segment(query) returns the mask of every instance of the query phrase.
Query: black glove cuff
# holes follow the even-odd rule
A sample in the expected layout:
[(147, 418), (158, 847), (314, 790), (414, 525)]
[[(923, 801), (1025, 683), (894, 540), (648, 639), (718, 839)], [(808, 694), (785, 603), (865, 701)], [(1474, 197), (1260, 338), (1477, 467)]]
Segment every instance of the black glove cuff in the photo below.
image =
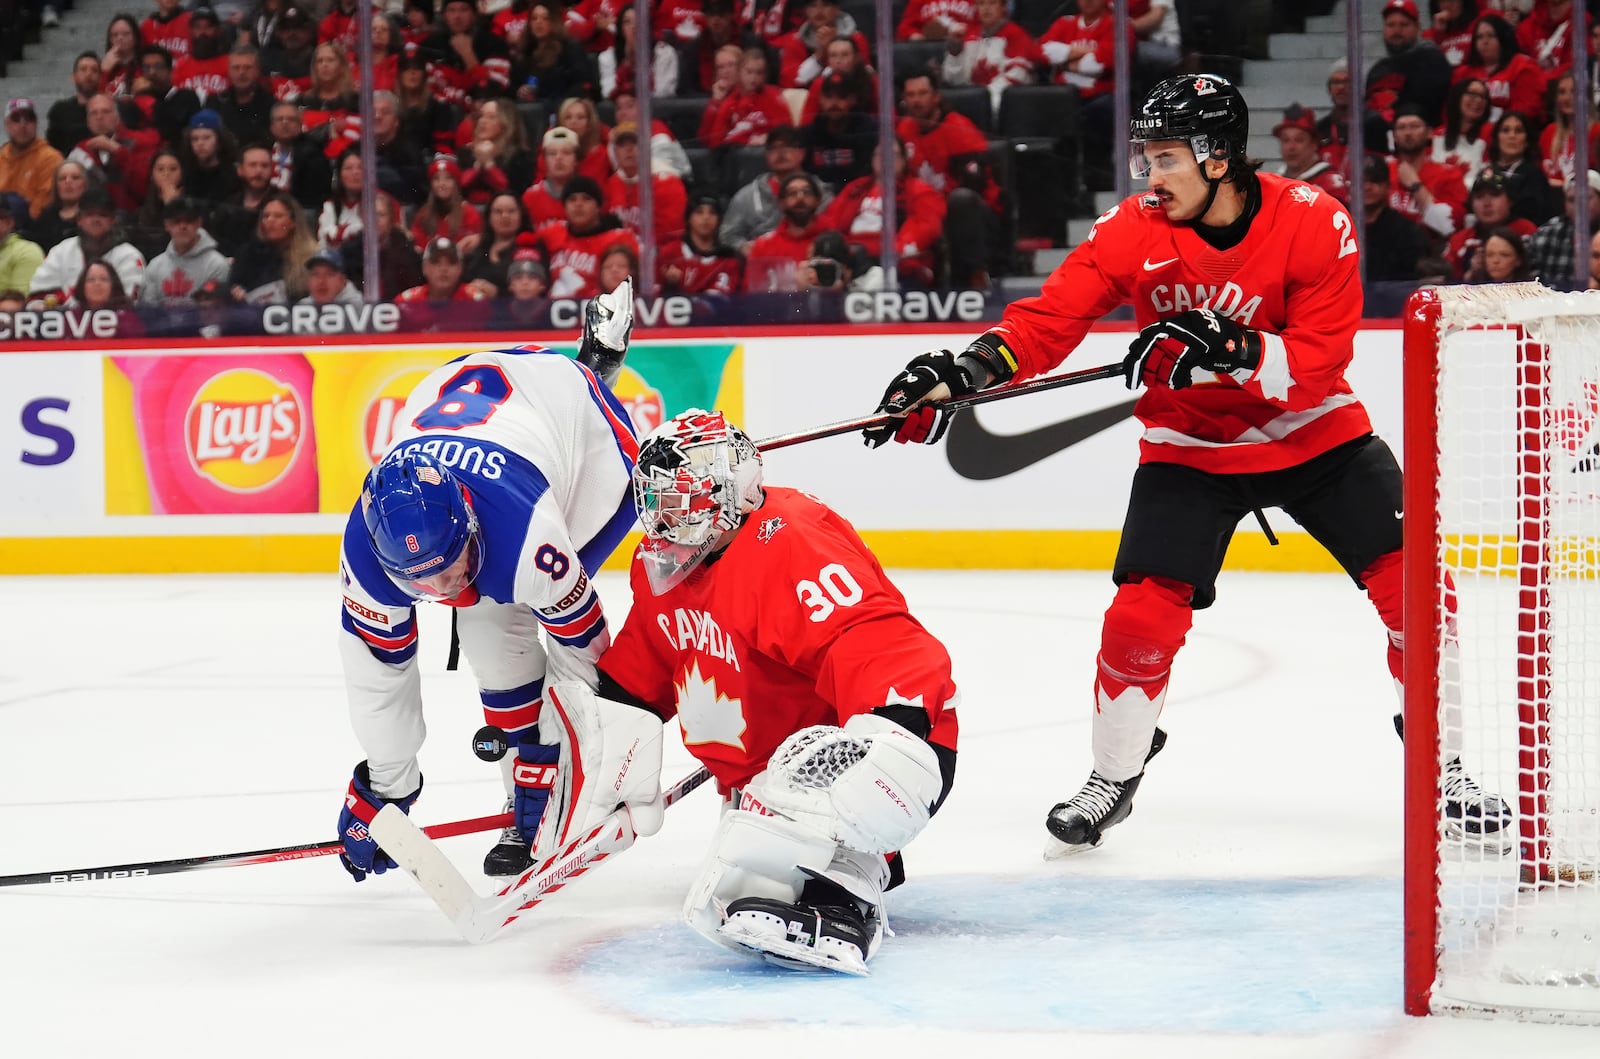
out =
[[(1018, 362), (1015, 354), (1002, 338), (992, 332), (987, 332), (975, 339), (957, 358), (957, 363), (963, 367), (974, 381), (978, 390), (990, 385), (1004, 384), (1014, 377), (1018, 369)], [(985, 375), (989, 380), (984, 382)]]
[(1264, 348), (1264, 344), (1261, 332), (1253, 329), (1244, 329), (1241, 333), (1239, 356), (1240, 366), (1253, 372), (1261, 365)]

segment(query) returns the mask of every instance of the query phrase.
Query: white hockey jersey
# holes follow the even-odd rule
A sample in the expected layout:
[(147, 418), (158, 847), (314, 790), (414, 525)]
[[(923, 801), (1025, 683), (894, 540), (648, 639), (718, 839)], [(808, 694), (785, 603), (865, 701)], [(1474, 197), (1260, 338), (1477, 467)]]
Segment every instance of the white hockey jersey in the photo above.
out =
[[(611, 640), (591, 576), (634, 524), (630, 475), (639, 450), (628, 415), (616, 397), (586, 368), (556, 352), (533, 347), (466, 355), (432, 372), (413, 390), (401, 415), (402, 426), (390, 451), (419, 450), (448, 467), (464, 485), (479, 525), (484, 559), (473, 584), (455, 601), (462, 649), (477, 678), (486, 719), (513, 735), (537, 723), (548, 652), (552, 679), (595, 680), (594, 664)], [(358, 499), (347, 522), (341, 553), (343, 596), (341, 648), (353, 725), (367, 755), (374, 791), (389, 798), (409, 794), (421, 780), (415, 757), (424, 737), (414, 601), (390, 579), (373, 554)], [(545, 648), (539, 646), (538, 627), (545, 631)]]

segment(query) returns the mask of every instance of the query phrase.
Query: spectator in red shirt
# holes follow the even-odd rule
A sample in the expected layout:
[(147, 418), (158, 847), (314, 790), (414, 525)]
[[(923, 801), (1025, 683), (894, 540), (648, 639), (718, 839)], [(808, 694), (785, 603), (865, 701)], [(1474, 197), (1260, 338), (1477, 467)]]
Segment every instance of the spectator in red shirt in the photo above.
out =
[(969, 26), (977, 22), (976, 6), (973, 0), (910, 0), (904, 9), (895, 34), (897, 40), (930, 40), (963, 39)]
[(1001, 211), (1003, 204), (999, 185), (991, 179), (987, 162), (988, 142), (983, 132), (965, 115), (944, 109), (935, 74), (930, 72), (908, 75), (902, 86), (902, 104), (905, 115), (897, 125), (897, 135), (904, 146), (910, 173), (945, 197), (947, 208), (945, 231), (950, 252), (949, 270), (953, 286), (985, 290), (989, 272), (1006, 264)]
[[(914, 286), (932, 287), (934, 279), (934, 250), (941, 236), (947, 208), (943, 197), (923, 181), (906, 174), (905, 146), (897, 139), (894, 176), (895, 215), (899, 225), (894, 237), (898, 259), (898, 271), (902, 281)], [(859, 246), (870, 260), (880, 256), (884, 230), (883, 188), (881, 180), (881, 155), (873, 154), (873, 176), (860, 178), (845, 187), (819, 215), (818, 220), (822, 228), (842, 232), (853, 246)]]
[(564, 223), (566, 218), (561, 196), (565, 186), (578, 174), (578, 136), (570, 130), (560, 125), (546, 131), (541, 148), (541, 159), (544, 176), (523, 193), (522, 202), (528, 213), (533, 230), (537, 232), (546, 226)]
[(1572, 0), (1539, 0), (1516, 26), (1516, 37), (1520, 50), (1532, 59), (1548, 79), (1571, 67), (1571, 30)]
[(1008, 85), (1033, 83), (1036, 79), (1036, 68), (1045, 62), (1037, 44), (1027, 31), (1008, 19), (1005, 0), (976, 0), (977, 23), (968, 27), (964, 38), (950, 37), (942, 71), (946, 85), (979, 85), (989, 90), (994, 111), (999, 113), (1001, 96)]
[[(1078, 14), (1061, 17), (1054, 21), (1040, 40), (1040, 51), (1049, 65), (1049, 81), (1077, 88), (1080, 100), (1086, 102), (1109, 95), (1114, 87), (1114, 20), (1109, 9), (1109, 0), (1078, 0)], [(1133, 55), (1134, 43), (1131, 26), (1129, 32), (1129, 54)]]
[(1464, 216), (1467, 193), (1460, 171), (1452, 165), (1430, 158), (1431, 128), (1421, 108), (1411, 103), (1397, 107), (1393, 130), (1394, 160), (1391, 164), (1391, 185), (1390, 206), (1399, 214), (1420, 222), (1436, 244), (1440, 245), (1460, 227)]
[(229, 87), (229, 59), (224, 49), (220, 26), (216, 13), (210, 7), (196, 7), (189, 16), (190, 46), (188, 56), (176, 59), (172, 81), (176, 87), (191, 89), (204, 103)]
[(637, 243), (618, 218), (602, 211), (603, 194), (600, 187), (590, 178), (580, 175), (569, 181), (561, 194), (567, 220), (563, 225), (547, 226), (538, 235), (549, 267), (552, 297), (589, 298), (601, 293), (598, 282), (600, 261), (613, 244), (624, 243), (637, 253)]
[(801, 111), (800, 126), (806, 126), (815, 120), (820, 109), (820, 94), (824, 83), (833, 80), (847, 88), (853, 111), (876, 116), (878, 109), (878, 80), (875, 72), (868, 67), (858, 51), (854, 38), (836, 38), (826, 48), (827, 66), (822, 75), (811, 82)]
[(735, 249), (717, 239), (722, 216), (720, 201), (714, 195), (699, 195), (691, 200), (685, 218), (686, 229), (680, 240), (662, 248), (657, 260), (657, 273), (662, 293), (693, 296), (730, 295), (743, 287), (744, 260)]
[(159, 137), (152, 128), (135, 133), (123, 125), (116, 102), (110, 95), (98, 94), (89, 99), (86, 107), (88, 135), (68, 152), (67, 160), (80, 164), (93, 183), (108, 190), (118, 210), (130, 212), (136, 211), (142, 199), (150, 162), (159, 146)]
[(1316, 136), (1316, 120), (1312, 111), (1296, 103), (1284, 110), (1282, 118), (1272, 130), (1278, 141), (1282, 161), (1281, 172), (1285, 177), (1306, 182), (1328, 193), (1345, 205), (1349, 206), (1349, 186), (1343, 175), (1321, 158)]
[(822, 194), (815, 176), (804, 172), (791, 175), (783, 180), (779, 189), (779, 206), (782, 219), (775, 229), (751, 242), (747, 255), (744, 288), (745, 293), (792, 292), (800, 290), (799, 268), (811, 255), (811, 246), (817, 235), (824, 230), (817, 217)]
[(446, 101), (462, 105), (474, 99), (510, 93), (511, 58), (506, 42), (480, 22), (473, 0), (443, 0), (441, 27), (423, 46), (427, 54), (439, 56), (434, 65), (435, 88)]
[(414, 243), (420, 251), (441, 237), (449, 239), (454, 247), (470, 251), (476, 244), (483, 225), (482, 216), (477, 209), (466, 202), (461, 192), (459, 167), (453, 159), (439, 157), (428, 166), (430, 194), (413, 216), (411, 232)]
[(183, 8), (183, 0), (156, 0), (156, 10), (140, 24), (141, 43), (145, 45), (157, 45), (166, 49), (175, 62), (187, 56), (190, 48), (190, 13)]
[(588, 98), (571, 97), (565, 100), (558, 109), (556, 124), (572, 131), (577, 136), (578, 172), (602, 185), (612, 172), (609, 155), (606, 149), (610, 129), (601, 122), (596, 104)]
[[(710, 94), (714, 101), (718, 102), (736, 85), (738, 58), (746, 47), (760, 45), (759, 38), (741, 27), (735, 15), (733, 0), (705, 0), (704, 9), (705, 28), (694, 41), (685, 47), (680, 91)], [(724, 73), (721, 67), (721, 53), (726, 48), (732, 48), (735, 56), (723, 82)], [(719, 93), (715, 86), (723, 83), (723, 90)]]
[(1471, 47), (1473, 26), (1478, 15), (1478, 6), (1475, 0), (1435, 0), (1433, 5), (1432, 26), (1422, 34), (1437, 46), (1452, 66), (1457, 67), (1463, 63)]
[(1444, 257), (1450, 266), (1453, 280), (1461, 280), (1466, 277), (1490, 232), (1500, 227), (1509, 227), (1520, 237), (1526, 238), (1536, 232), (1536, 226), (1524, 218), (1512, 218), (1512, 204), (1508, 188), (1503, 178), (1490, 173), (1478, 177), (1471, 190), (1470, 201), (1472, 222), (1450, 238)]
[[(636, 126), (619, 124), (613, 131), (609, 148), (616, 169), (606, 184), (603, 208), (607, 212), (616, 215), (633, 235), (642, 242), (644, 235), (640, 205), (639, 133)], [(670, 245), (682, 236), (687, 195), (683, 181), (667, 169), (652, 163), (652, 186), (654, 241), (657, 246)]]
[(764, 143), (769, 130), (789, 123), (792, 117), (779, 89), (767, 82), (767, 58), (761, 50), (753, 48), (745, 52), (740, 64), (739, 87), (719, 104), (704, 141), (708, 147), (738, 146)]
[(345, 49), (347, 53), (354, 54), (359, 33), (357, 19), (361, 0), (334, 0), (328, 13), (318, 25), (317, 43), (334, 43)]
[(1491, 125), (1488, 121), (1489, 95), (1487, 87), (1481, 80), (1470, 78), (1455, 82), (1447, 100), (1443, 125), (1435, 133), (1431, 152), (1435, 160), (1457, 166), (1464, 175), (1474, 173), (1482, 166)]
[(430, 239), (423, 253), (422, 261), (423, 283), (401, 292), (394, 300), (399, 304), (426, 302), (481, 301), (484, 296), (468, 284), (462, 282), (463, 266), (461, 251), (456, 243), (447, 237), (441, 236)]
[(1472, 47), (1464, 63), (1455, 70), (1454, 81), (1476, 78), (1483, 81), (1490, 90), (1490, 120), (1496, 120), (1509, 109), (1537, 119), (1542, 113), (1545, 77), (1535, 62), (1520, 51), (1510, 24), (1497, 14), (1487, 14), (1480, 17), (1474, 29)]
[(696, 138), (704, 144), (708, 141), (722, 102), (739, 89), (739, 73), (746, 48), (733, 44), (727, 44), (715, 50), (714, 69), (708, 90), (709, 99), (698, 128)]
[(526, 130), (514, 104), (508, 99), (494, 98), (481, 101), (470, 145), (461, 151), (462, 185), (465, 196), (473, 205), (482, 207), (501, 191), (521, 192), (531, 184), (535, 170), (534, 156), (528, 147)]
[(780, 40), (780, 71), (778, 82), (783, 88), (804, 88), (824, 73), (828, 65), (826, 50), (831, 41), (842, 38), (853, 39), (860, 54), (868, 54), (869, 46), (865, 36), (861, 34), (852, 16), (841, 12), (838, 0), (809, 0), (806, 6), (806, 21), (793, 33)]
[(131, 96), (134, 92), (134, 82), (139, 74), (139, 50), (143, 43), (139, 24), (130, 15), (118, 14), (109, 21), (106, 33), (106, 52), (101, 61), (101, 90), (116, 97)]

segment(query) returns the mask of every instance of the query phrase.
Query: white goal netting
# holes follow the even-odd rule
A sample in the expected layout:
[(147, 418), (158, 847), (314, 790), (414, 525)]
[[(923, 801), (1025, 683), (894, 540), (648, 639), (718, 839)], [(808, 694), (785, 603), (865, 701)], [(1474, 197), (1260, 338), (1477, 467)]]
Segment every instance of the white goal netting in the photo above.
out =
[[(1507, 853), (1452, 836), (1444, 796), (1436, 792), (1437, 943), (1432, 1010), (1600, 1023), (1600, 579), (1600, 294), (1560, 295), (1532, 283), (1440, 290), (1435, 393), (1437, 481), (1435, 546), (1438, 565), (1433, 634), (1438, 656), (1439, 769), (1455, 754), (1485, 792), (1497, 794), (1514, 813), (1515, 836)], [(1413, 415), (1416, 395), (1408, 392), (1407, 431), (1432, 424)]]

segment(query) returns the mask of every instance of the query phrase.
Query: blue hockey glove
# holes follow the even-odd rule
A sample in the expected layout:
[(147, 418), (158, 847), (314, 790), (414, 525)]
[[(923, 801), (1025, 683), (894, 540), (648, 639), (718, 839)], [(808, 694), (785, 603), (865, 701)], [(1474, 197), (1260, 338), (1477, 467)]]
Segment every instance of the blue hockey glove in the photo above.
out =
[(518, 742), (513, 772), (513, 822), (525, 842), (531, 847), (548, 803), (558, 773), (559, 745), (538, 743), (536, 730), (525, 734)]
[(368, 826), (384, 804), (396, 804), (407, 815), (421, 792), (421, 782), (416, 790), (402, 799), (386, 799), (372, 791), (367, 761), (363, 761), (355, 767), (353, 775), (338, 822), (339, 836), (344, 848), (339, 859), (356, 882), (363, 881), (368, 874), (380, 874), (397, 866), (395, 861), (382, 851), (370, 834)]

